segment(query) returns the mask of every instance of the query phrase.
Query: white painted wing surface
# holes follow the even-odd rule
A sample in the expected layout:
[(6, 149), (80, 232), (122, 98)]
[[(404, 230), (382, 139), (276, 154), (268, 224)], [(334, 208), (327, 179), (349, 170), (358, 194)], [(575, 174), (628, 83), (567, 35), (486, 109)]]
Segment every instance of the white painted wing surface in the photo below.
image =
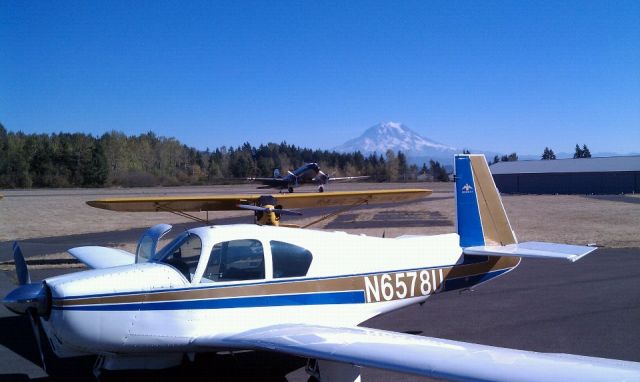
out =
[(460, 381), (537, 381), (640, 381), (640, 363), (564, 354), (541, 353), (503, 348), (358, 327), (350, 328), (340, 328), (301, 324), (289, 325), (282, 324), (253, 330), (225, 337), (213, 336), (196, 338), (192, 342), (196, 347), (209, 348), (233, 348), (275, 351), (310, 358), (333, 361), (418, 375)]
[(67, 252), (74, 257), (89, 267), (94, 269), (107, 268), (124, 265), (135, 264), (135, 255), (126, 251), (113, 248), (94, 246), (83, 246), (69, 249)]
[(586, 255), (597, 249), (597, 247), (579, 246), (554, 243), (540, 242), (523, 242), (525, 243), (512, 244), (501, 246), (474, 246), (464, 248), (464, 254), (470, 255), (493, 256), (507, 256), (537, 258), (546, 258), (565, 259), (574, 262)]

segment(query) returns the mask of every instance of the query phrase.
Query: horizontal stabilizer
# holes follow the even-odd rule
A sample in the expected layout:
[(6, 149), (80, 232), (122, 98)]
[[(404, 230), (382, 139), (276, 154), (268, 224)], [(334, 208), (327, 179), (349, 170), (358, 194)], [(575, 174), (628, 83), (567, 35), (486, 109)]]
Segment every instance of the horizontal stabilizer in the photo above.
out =
[(581, 246), (541, 242), (523, 242), (525, 243), (512, 244), (501, 246), (473, 246), (464, 248), (464, 255), (494, 256), (506, 256), (536, 258), (544, 258), (565, 259), (574, 262), (598, 248), (596, 247)]
[(134, 264), (135, 262), (135, 255), (126, 251), (113, 248), (94, 246), (86, 246), (68, 249), (68, 253), (89, 267), (94, 269), (107, 268), (118, 266)]

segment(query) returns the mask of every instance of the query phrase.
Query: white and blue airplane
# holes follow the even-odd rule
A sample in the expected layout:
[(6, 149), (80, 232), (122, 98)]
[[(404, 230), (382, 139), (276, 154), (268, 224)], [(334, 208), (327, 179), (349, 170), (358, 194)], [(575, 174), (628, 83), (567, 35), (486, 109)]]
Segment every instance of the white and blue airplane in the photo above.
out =
[(207, 226), (188, 230), (157, 251), (158, 240), (172, 227), (160, 224), (149, 229), (140, 239), (136, 254), (103, 247), (78, 247), (68, 251), (92, 269), (31, 283), (24, 259), (17, 245), (14, 253), (20, 286), (6, 296), (3, 303), (14, 312), (29, 315), (36, 328), (41, 325), (54, 353), (60, 357), (98, 355), (95, 370), (155, 369), (173, 366), (199, 352), (266, 350), (308, 358), (307, 371), (320, 381), (359, 381), (361, 367), (374, 367), (423, 376), (465, 381), (640, 381), (640, 363), (574, 355), (531, 352), (359, 327), (367, 319), (427, 300), (431, 295), (476, 286), (513, 270), (523, 257), (577, 260), (595, 249), (590, 247), (534, 242), (519, 243), (511, 227), (483, 155), (459, 155), (455, 157), (455, 189), (457, 212), (457, 233), (429, 236), (373, 237), (334, 232), (256, 225)]

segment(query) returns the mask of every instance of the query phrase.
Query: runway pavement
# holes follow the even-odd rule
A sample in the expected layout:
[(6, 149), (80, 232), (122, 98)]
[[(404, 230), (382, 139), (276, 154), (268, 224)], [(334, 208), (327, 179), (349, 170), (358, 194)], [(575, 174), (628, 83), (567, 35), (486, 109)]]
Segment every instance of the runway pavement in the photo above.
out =
[[(640, 361), (640, 249), (600, 249), (575, 263), (547, 260), (524, 260), (516, 270), (496, 280), (464, 293), (451, 292), (433, 296), (422, 306), (418, 305), (367, 321), (364, 326), (428, 336), (543, 352), (569, 353), (582, 355)], [(240, 354), (219, 356), (203, 355), (198, 357), (195, 365), (161, 372), (132, 372), (113, 374), (112, 379), (141, 381), (150, 380), (281, 380), (306, 381), (307, 377), (302, 369), (305, 360), (274, 354), (249, 352)], [(27, 320), (16, 316), (0, 307), (0, 381), (47, 381), (51, 380), (39, 366), (35, 343)], [(57, 369), (64, 380), (92, 380), (91, 370), (92, 358), (87, 358), (62, 361), (48, 360), (51, 369)], [(426, 379), (371, 369), (363, 369), (362, 381), (422, 381)], [(13, 286), (10, 274), (0, 272), (0, 294), (4, 296)], [(62, 270), (41, 270), (34, 273), (35, 278), (49, 276)]]

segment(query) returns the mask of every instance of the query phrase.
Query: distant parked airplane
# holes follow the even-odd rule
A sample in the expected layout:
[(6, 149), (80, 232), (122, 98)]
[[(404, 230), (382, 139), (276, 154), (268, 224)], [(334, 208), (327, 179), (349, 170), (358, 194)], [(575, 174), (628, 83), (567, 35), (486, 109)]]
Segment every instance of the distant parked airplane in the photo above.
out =
[(257, 187), (261, 189), (272, 188), (282, 190), (287, 189), (291, 194), (297, 186), (298, 187), (304, 184), (312, 183), (318, 185), (318, 192), (324, 192), (325, 188), (329, 181), (348, 181), (368, 178), (368, 176), (336, 177), (331, 177), (320, 170), (318, 163), (308, 163), (293, 171), (288, 171), (286, 176), (281, 176), (279, 169), (275, 169), (272, 178), (249, 178), (249, 180), (261, 182), (264, 186)]

